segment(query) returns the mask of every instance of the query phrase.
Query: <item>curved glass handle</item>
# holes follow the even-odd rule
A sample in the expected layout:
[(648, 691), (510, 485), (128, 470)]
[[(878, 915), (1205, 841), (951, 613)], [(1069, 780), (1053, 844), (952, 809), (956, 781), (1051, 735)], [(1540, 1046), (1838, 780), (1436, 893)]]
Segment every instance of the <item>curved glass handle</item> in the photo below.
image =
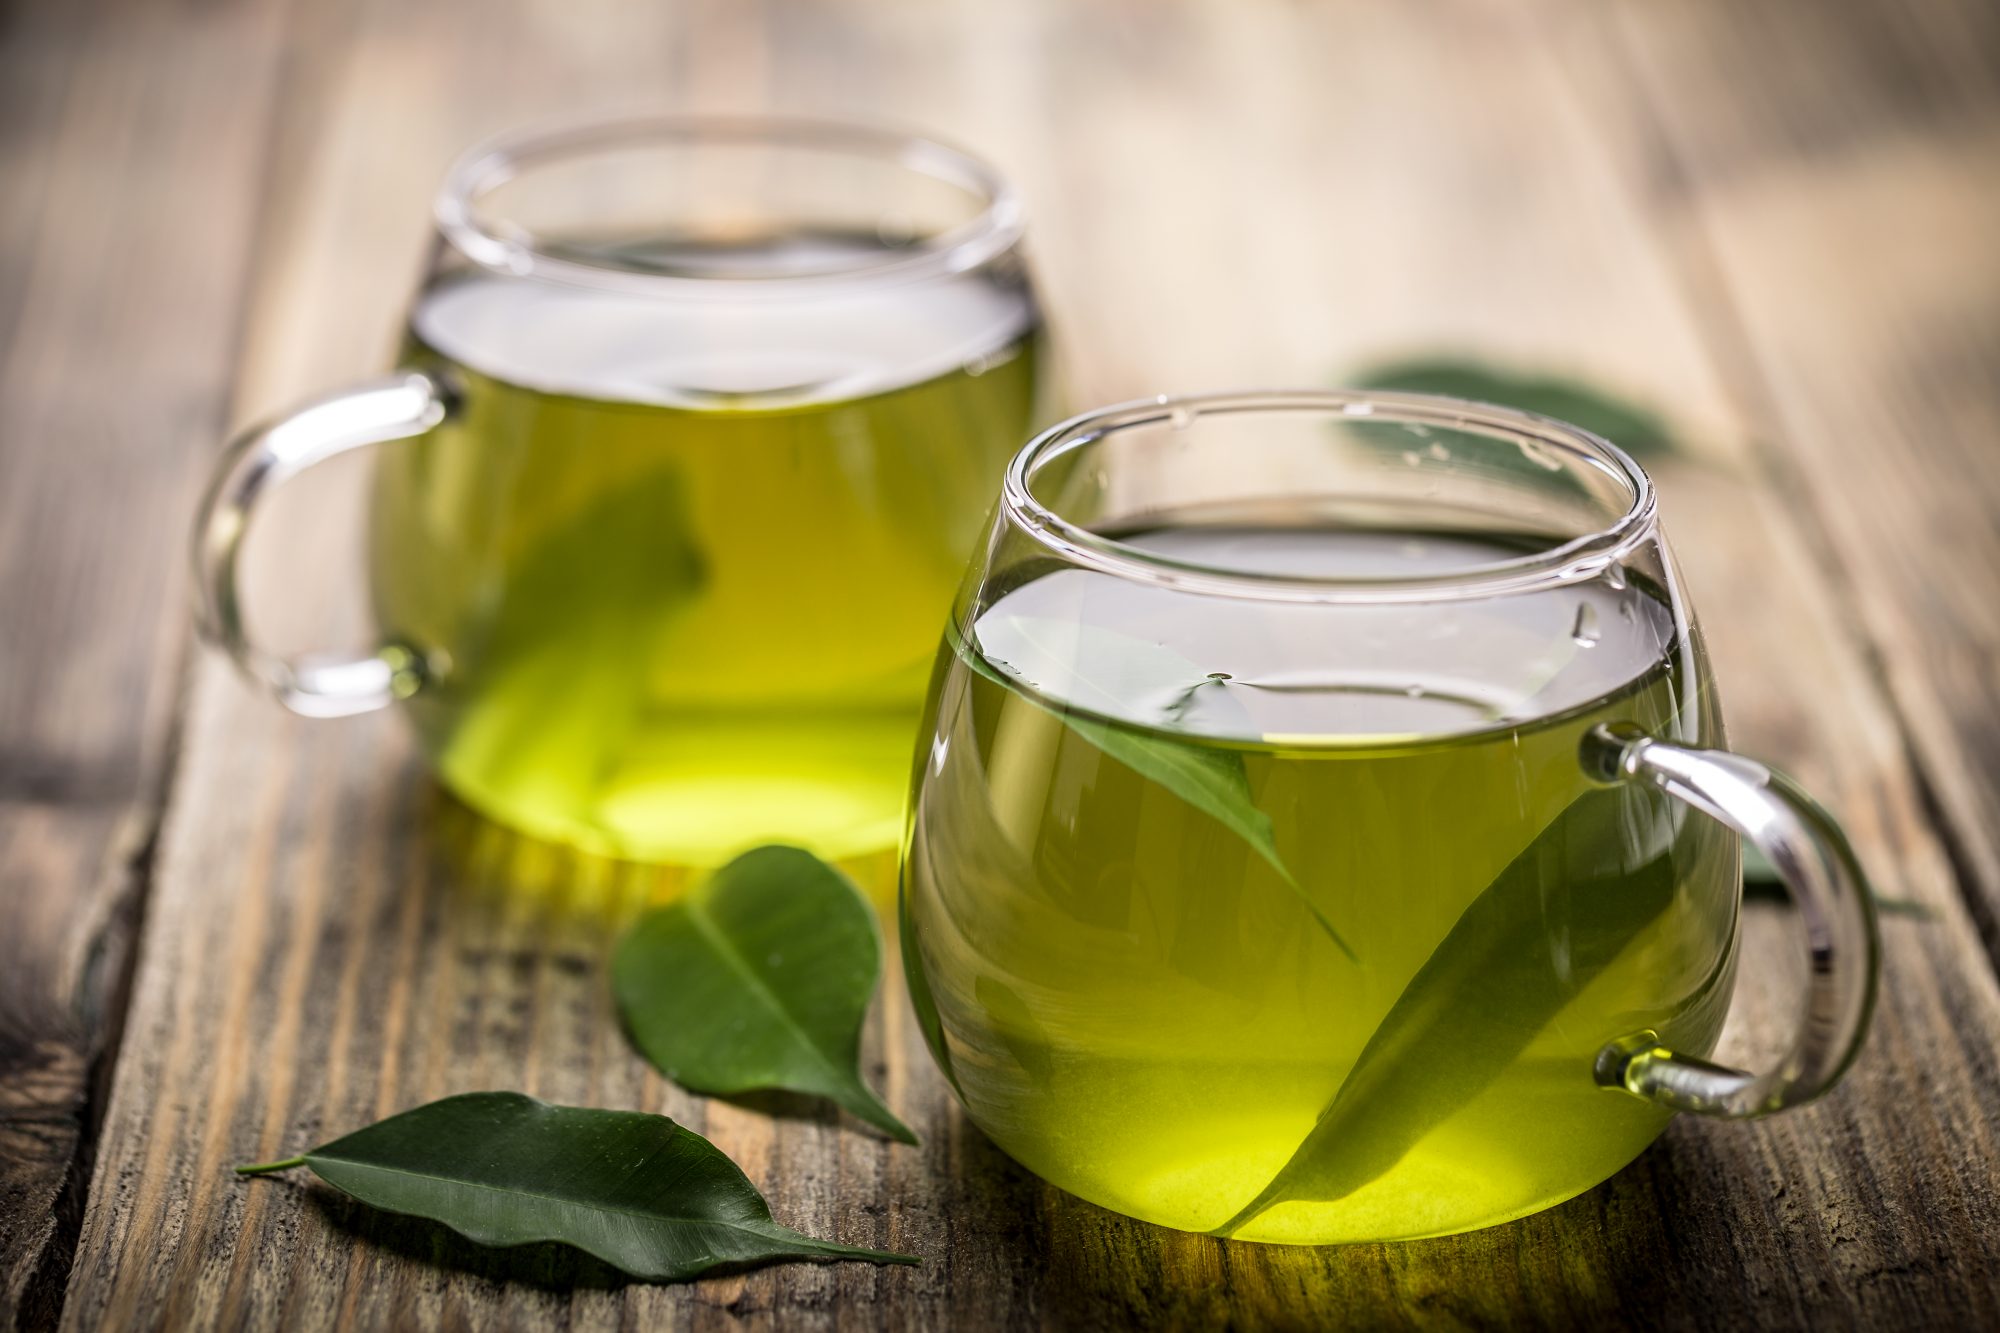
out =
[(389, 648), (365, 657), (283, 657), (252, 644), (243, 624), (237, 582), (237, 558), (255, 504), (263, 493), (317, 463), (360, 447), (419, 435), (440, 424), (451, 410), (452, 398), (432, 375), (407, 372), (369, 381), (306, 405), (274, 422), (254, 427), (234, 440), (219, 461), (197, 515), (193, 545), (198, 626), (204, 638), (224, 649), (250, 679), (268, 686), (288, 709), (310, 717), (339, 717), (373, 710), (409, 694), (420, 680), (419, 663), (404, 650)]
[(1654, 739), (1633, 728), (1596, 727), (1584, 740), (1582, 759), (1594, 777), (1607, 782), (1646, 781), (1734, 830), (1758, 848), (1780, 875), (1803, 920), (1811, 954), (1805, 1018), (1788, 1054), (1772, 1069), (1757, 1074), (1675, 1054), (1647, 1032), (1607, 1045), (1597, 1059), (1597, 1082), (1681, 1110), (1734, 1118), (1760, 1115), (1807, 1102), (1829, 1089), (1857, 1054), (1874, 1004), (1879, 948), (1872, 893), (1844, 835), (1829, 814), (1788, 778), (1757, 762), (1728, 752), (1682, 747)]

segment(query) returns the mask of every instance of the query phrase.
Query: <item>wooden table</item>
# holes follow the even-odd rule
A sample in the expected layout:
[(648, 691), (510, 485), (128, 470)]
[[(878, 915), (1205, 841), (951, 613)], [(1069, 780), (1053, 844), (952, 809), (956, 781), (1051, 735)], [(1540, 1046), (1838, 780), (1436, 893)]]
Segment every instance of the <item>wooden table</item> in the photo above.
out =
[[(654, 0), (229, 0), (211, 4), (18, 0), (0, 19), (0, 1072), (0, 1316), (24, 1326), (970, 1326), (1627, 1324), (1645, 1327), (1955, 1327), (2000, 1321), (2000, 670), (2000, 8), (1985, 0), (1445, 0), (1439, 4), (1009, 0)], [(1687, 426), (1688, 448), (1659, 467), (1666, 511), (1717, 656), (1737, 744), (1789, 767), (1839, 810), (1882, 889), (1921, 908), (1886, 919), (1883, 996), (1868, 1050), (1844, 1085), (1812, 1109), (1749, 1125), (1685, 1119), (1618, 1179), (1545, 1215), (1448, 1241), (1314, 1250), (1227, 1244), (1132, 1223), (1057, 1193), (1011, 1164), (954, 1113), (893, 984), (869, 1028), (870, 1072), (925, 1141), (910, 1151), (806, 1113), (775, 1119), (668, 1087), (627, 1051), (610, 1013), (602, 963), (622, 920), (667, 877), (534, 846), (477, 821), (435, 791), (394, 718), (316, 725), (288, 717), (191, 644), (182, 538), (200, 481), (228, 426), (382, 364), (426, 244), (426, 198), (453, 151), (479, 135), (552, 113), (653, 106), (842, 112), (927, 126), (990, 154), (1022, 184), (1076, 403), (1227, 385), (1329, 383), (1391, 353), (1447, 348), (1584, 373), (1654, 402)], [(803, 1229), (922, 1253), (921, 1269), (791, 1266), (677, 1287), (630, 1286), (554, 1255), (509, 1260), (361, 1210), (304, 1181), (238, 1184), (228, 1164), (279, 1155), (445, 1092), (492, 1087), (671, 1114), (712, 1135)], [(276, 520), (254, 605), (290, 641), (358, 641), (352, 477), (332, 477)], [(1787, 1021), (1788, 920), (1753, 911), (1732, 1050), (1766, 1050)]]

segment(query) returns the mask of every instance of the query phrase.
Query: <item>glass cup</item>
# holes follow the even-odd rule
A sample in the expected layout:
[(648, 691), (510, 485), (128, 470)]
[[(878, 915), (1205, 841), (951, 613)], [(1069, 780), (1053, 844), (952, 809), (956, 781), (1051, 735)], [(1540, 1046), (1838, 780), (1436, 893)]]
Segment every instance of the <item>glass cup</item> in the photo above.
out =
[[(948, 624), (915, 773), (900, 892), (908, 983), (930, 1047), (975, 1124), (1050, 1182), (1112, 1209), (1176, 1228), (1263, 1241), (1324, 1243), (1421, 1237), (1482, 1227), (1545, 1208), (1603, 1181), (1647, 1147), (1676, 1110), (1739, 1118), (1789, 1108), (1824, 1092), (1855, 1056), (1873, 1001), (1877, 949), (1870, 895), (1846, 841), (1828, 815), (1780, 774), (1728, 751), (1702, 641), (1661, 534), (1649, 479), (1626, 453), (1580, 429), (1518, 411), (1420, 395), (1304, 391), (1158, 399), (1078, 417), (1037, 437), (1012, 462), (988, 539)], [(1711, 1064), (1735, 975), (1741, 837), (1761, 849), (1796, 900), (1811, 951), (1805, 1020), (1783, 1060), (1759, 1073)]]
[[(1042, 322), (1023, 260), (1017, 195), (984, 163), (936, 143), (871, 128), (784, 119), (631, 120), (506, 139), (475, 149), (453, 166), (435, 202), (436, 239), (394, 374), (311, 404), (236, 439), (218, 466), (194, 535), (205, 634), (294, 712), (339, 717), (402, 701), (445, 784), (480, 812), (533, 834), (624, 857), (705, 864), (774, 837), (840, 856), (895, 842), (910, 746), (937, 631), (1008, 455), (1035, 423), (1045, 378)], [(322, 459), (376, 444), (369, 573), (381, 646), (361, 658), (283, 657), (245, 631), (234, 565), (258, 497)]]

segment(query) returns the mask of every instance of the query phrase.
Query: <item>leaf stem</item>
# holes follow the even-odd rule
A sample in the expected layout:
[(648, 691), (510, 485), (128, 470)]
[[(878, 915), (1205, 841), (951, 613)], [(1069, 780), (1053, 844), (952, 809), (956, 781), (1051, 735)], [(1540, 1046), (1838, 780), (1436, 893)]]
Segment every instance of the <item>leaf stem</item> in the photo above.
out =
[(286, 1159), (256, 1164), (237, 1165), (234, 1170), (238, 1175), (247, 1176), (263, 1174), (286, 1170), (306, 1165), (306, 1157), (302, 1155)]

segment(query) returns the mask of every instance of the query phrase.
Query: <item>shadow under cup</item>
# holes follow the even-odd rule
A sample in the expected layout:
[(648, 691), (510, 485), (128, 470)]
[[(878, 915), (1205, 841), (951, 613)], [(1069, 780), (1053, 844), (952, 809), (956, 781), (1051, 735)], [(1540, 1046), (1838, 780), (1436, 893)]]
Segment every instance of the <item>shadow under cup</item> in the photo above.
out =
[(1131, 404), (1058, 426), (1017, 456), (985, 558), (956, 610), (916, 785), (903, 888), (906, 968), (928, 1040), (972, 1118), (1006, 1151), (1055, 1184), (1119, 1211), (1175, 1227), (1260, 1240), (1320, 1243), (1417, 1237), (1485, 1226), (1549, 1206), (1607, 1178), (1658, 1136), (1674, 1102), (1632, 1082), (1610, 1054), (1639, 1044), (1679, 1070), (1705, 1069), (1727, 1007), (1735, 959), (1739, 861), (1732, 831), (1651, 781), (1588, 761), (1593, 749), (1706, 756), (1722, 734), (1707, 663), (1657, 530), (1649, 484), (1629, 458), (1583, 431), (1500, 409), (1408, 395), (1249, 394)]

